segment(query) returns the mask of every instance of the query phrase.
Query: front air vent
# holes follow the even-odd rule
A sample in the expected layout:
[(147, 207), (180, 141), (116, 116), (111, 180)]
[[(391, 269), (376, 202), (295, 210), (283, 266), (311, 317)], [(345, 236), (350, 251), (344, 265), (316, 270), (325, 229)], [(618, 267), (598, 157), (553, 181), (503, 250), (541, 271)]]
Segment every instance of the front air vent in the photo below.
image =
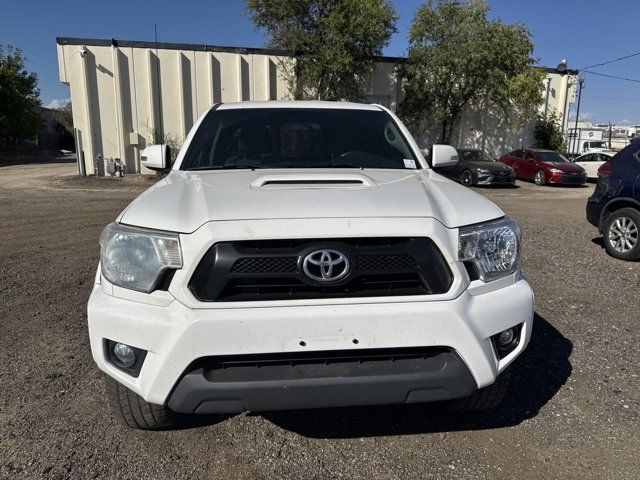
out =
[(330, 188), (351, 188), (376, 187), (377, 183), (371, 178), (361, 173), (356, 173), (342, 172), (338, 173), (330, 172), (306, 172), (304, 173), (277, 173), (265, 175), (258, 178), (252, 182), (251, 187), (256, 188), (276, 189), (281, 188)]
[(327, 180), (272, 180), (264, 182), (262, 186), (275, 186), (298, 185), (364, 185), (364, 182), (361, 180), (331, 180), (325, 179)]

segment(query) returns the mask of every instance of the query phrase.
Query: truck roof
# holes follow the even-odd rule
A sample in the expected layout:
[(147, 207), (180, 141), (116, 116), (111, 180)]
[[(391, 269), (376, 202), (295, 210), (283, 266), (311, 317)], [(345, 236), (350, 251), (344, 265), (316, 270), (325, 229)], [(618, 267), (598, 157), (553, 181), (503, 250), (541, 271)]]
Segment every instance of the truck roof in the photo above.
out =
[(339, 109), (358, 110), (379, 111), (383, 109), (377, 105), (351, 102), (333, 101), (298, 101), (294, 100), (290, 101), (284, 100), (282, 101), (247, 101), (221, 104), (216, 108), (219, 110), (241, 109), (248, 108), (297, 108), (320, 109)]

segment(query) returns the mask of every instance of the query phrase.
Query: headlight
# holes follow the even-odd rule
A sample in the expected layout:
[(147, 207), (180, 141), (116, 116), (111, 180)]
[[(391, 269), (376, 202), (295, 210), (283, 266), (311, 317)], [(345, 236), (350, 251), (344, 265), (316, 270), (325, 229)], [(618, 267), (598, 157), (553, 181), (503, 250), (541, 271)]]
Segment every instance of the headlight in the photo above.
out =
[(477, 168), (476, 171), (478, 173), (486, 174), (490, 172), (489, 171), (488, 169), (481, 168)]
[(118, 286), (144, 292), (152, 292), (162, 273), (168, 269), (178, 269), (182, 267), (182, 258), (178, 235), (173, 234), (150, 231), (120, 225), (113, 223), (104, 228), (100, 238), (101, 252), (101, 267), (102, 275), (110, 282)]
[(511, 274), (517, 270), (518, 266), (521, 231), (516, 221), (510, 218), (505, 218), (500, 220), (487, 223), (460, 228), (459, 239), (459, 260), (466, 262), (471, 262), (476, 266), (481, 280), (487, 282)]
[(563, 173), (563, 171), (559, 169), (555, 168), (550, 168), (549, 171), (553, 173)]

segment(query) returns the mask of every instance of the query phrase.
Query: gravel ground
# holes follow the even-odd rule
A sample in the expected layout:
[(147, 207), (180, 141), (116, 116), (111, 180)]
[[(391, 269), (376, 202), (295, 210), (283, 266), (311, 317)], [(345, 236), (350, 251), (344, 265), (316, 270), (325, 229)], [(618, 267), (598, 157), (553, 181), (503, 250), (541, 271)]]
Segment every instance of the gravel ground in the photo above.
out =
[(554, 188), (525, 184), (513, 189), (477, 189), (519, 220), (524, 230), (523, 267), (535, 291), (537, 318), (530, 347), (513, 367), (514, 378), (508, 398), (498, 410), (479, 414), (447, 414), (430, 406), (374, 407), (241, 415), (223, 419), (203, 417), (179, 430), (156, 432), (130, 431), (116, 423), (107, 408), (102, 380), (90, 357), (85, 311), (98, 256), (98, 233), (152, 180), (133, 177), (117, 180), (74, 177), (74, 164), (46, 164), (0, 167), (0, 322), (0, 476), (7, 478), (357, 478), (368, 479), (451, 478), (555, 478), (610, 479), (639, 478), (640, 462), (639, 309), (640, 264), (619, 262), (606, 255), (594, 229), (584, 219), (584, 203), (593, 188)]

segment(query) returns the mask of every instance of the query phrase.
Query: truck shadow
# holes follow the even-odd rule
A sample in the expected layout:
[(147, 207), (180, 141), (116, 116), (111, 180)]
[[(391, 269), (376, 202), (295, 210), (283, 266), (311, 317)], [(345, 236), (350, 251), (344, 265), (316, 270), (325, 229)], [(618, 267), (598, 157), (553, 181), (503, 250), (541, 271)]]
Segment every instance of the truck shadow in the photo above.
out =
[(290, 411), (266, 412), (261, 415), (282, 428), (311, 438), (347, 438), (490, 429), (513, 426), (535, 416), (553, 397), (565, 383), (571, 374), (572, 368), (569, 358), (572, 351), (572, 343), (540, 315), (536, 314), (532, 336), (529, 346), (522, 355), (511, 367), (512, 371), (511, 383), (507, 396), (500, 406), (490, 411), (465, 413), (451, 412), (442, 404), (422, 404), (391, 406), (359, 407)]

